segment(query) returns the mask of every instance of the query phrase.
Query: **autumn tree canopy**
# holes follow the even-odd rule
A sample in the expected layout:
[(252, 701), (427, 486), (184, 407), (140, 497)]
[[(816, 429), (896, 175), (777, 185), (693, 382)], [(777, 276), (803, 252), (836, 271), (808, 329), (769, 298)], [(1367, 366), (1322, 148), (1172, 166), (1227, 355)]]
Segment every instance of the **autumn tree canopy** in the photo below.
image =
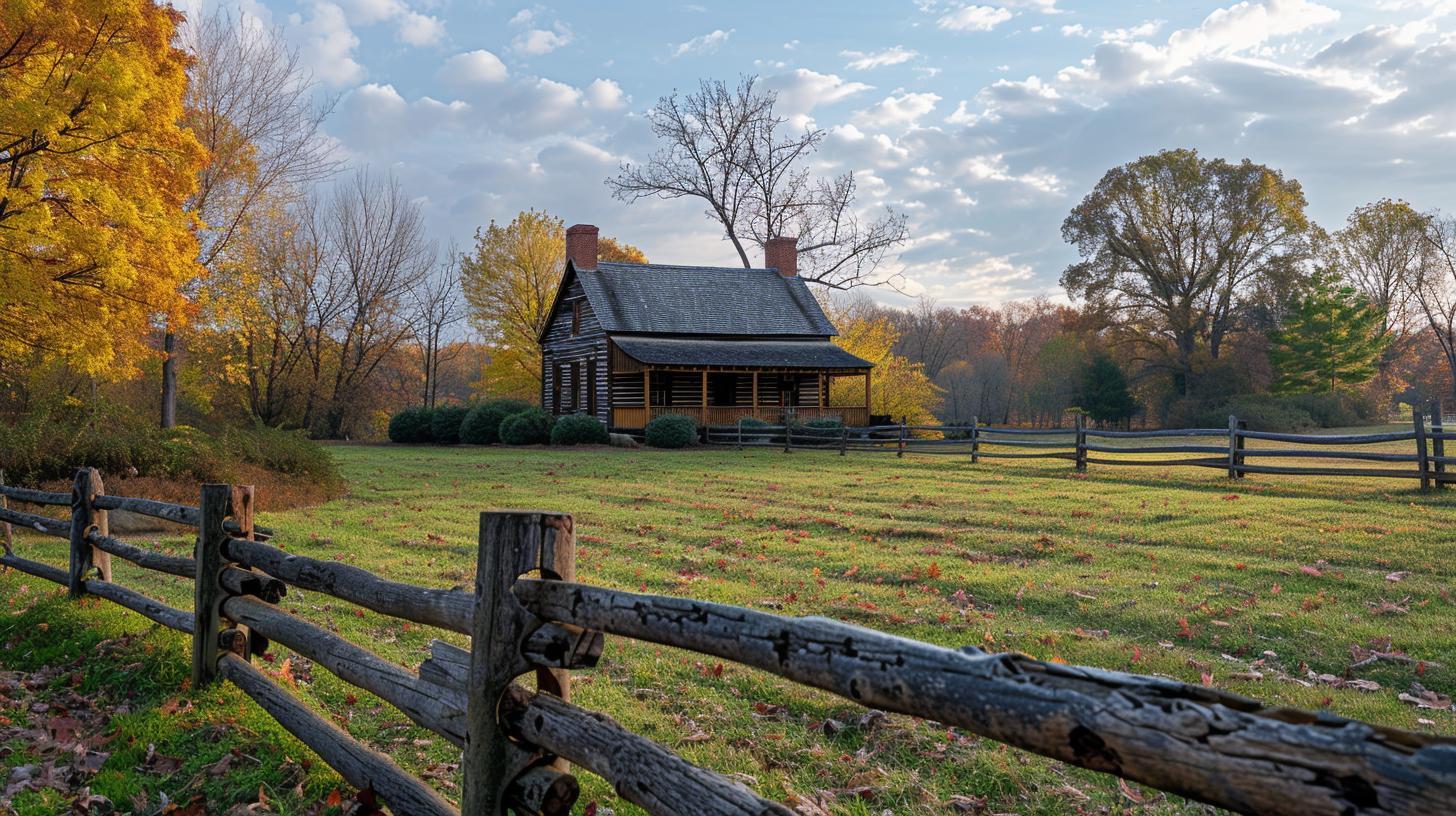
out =
[(13, 358), (36, 354), (64, 362), (91, 376), (119, 376), (144, 354), (149, 317), (174, 310), (180, 302), (179, 284), (195, 274), (198, 252), (192, 220), (183, 209), (205, 157), (194, 135), (182, 126), (187, 56), (172, 45), (179, 12), (148, 0), (8, 0), (0, 22), (0, 167), (6, 175), (0, 190), (0, 288), (0, 355)]
[[(537, 336), (563, 275), (565, 259), (565, 228), (563, 219), (542, 211), (530, 210), (519, 213), (509, 224), (501, 225), (494, 221), (476, 232), (474, 251), (461, 259), (460, 276), (471, 322), (492, 347), (492, 356), (483, 373), (482, 384), (485, 394), (535, 399), (540, 394), (542, 361)], [(635, 247), (609, 237), (600, 238), (597, 256), (604, 261), (647, 263), (646, 257)]]
[(1266, 166), (1246, 160), (1238, 163), (1201, 158), (1193, 149), (1178, 149), (1147, 156), (1107, 172), (1088, 196), (1064, 219), (1062, 234), (1078, 251), (1083, 260), (1068, 267), (1060, 280), (1067, 293), (1106, 315), (1112, 326), (1139, 349), (1138, 355), (1148, 366), (1168, 369), (1181, 393), (1187, 393), (1199, 354), (1217, 360), (1227, 339), (1247, 327), (1252, 305), (1276, 299), (1291, 288), (1307, 251), (1305, 198), (1299, 183)]

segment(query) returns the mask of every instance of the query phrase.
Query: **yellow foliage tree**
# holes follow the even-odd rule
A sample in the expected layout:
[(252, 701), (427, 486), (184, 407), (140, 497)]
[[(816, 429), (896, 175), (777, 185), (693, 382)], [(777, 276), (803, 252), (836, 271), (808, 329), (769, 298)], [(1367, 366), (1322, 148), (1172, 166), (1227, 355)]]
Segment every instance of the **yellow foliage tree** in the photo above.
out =
[(85, 374), (104, 377), (128, 374), (145, 354), (150, 316), (177, 310), (180, 284), (195, 274), (197, 250), (192, 221), (183, 208), (205, 153), (182, 123), (187, 59), (172, 43), (180, 13), (148, 0), (7, 0), (0, 21), (0, 168), (6, 176), (0, 195), (0, 357), (34, 356), (65, 362)]
[[(923, 366), (893, 352), (900, 334), (887, 317), (873, 314), (861, 300), (844, 304), (826, 303), (826, 310), (839, 332), (835, 344), (875, 365), (872, 374), (870, 413), (888, 415), (897, 420), (903, 416), (911, 424), (936, 424), (934, 412), (940, 403), (943, 392), (924, 372)], [(831, 405), (858, 404), (862, 384), (851, 379), (836, 379), (831, 386)]]
[[(565, 228), (563, 219), (534, 209), (519, 213), (509, 224), (501, 225), (493, 221), (475, 234), (475, 250), (461, 260), (462, 287), (473, 325), (483, 333), (493, 350), (484, 370), (478, 389), (489, 396), (536, 399), (540, 394), (542, 361), (537, 336), (560, 284), (565, 265)], [(644, 254), (638, 248), (606, 236), (599, 240), (598, 255), (601, 260), (631, 263), (648, 263)]]

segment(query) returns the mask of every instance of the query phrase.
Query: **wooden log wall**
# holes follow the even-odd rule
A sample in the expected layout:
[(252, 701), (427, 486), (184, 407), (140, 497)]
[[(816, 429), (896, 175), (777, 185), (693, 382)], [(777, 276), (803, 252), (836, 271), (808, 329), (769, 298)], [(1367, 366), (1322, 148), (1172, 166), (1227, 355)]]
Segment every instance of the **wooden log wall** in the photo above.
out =
[[(589, 404), (588, 386), (594, 386), (596, 393), (596, 416), (604, 422), (610, 422), (610, 372), (607, 337), (589, 303), (579, 281), (573, 279), (548, 321), (542, 344), (543, 364), (542, 406), (550, 413), (557, 405), (555, 389), (559, 374), (564, 389), (573, 388), (572, 392), (562, 394), (559, 414), (586, 412)], [(580, 320), (576, 334), (572, 332), (574, 307), (580, 309)], [(578, 373), (576, 381), (572, 382), (573, 363)]]

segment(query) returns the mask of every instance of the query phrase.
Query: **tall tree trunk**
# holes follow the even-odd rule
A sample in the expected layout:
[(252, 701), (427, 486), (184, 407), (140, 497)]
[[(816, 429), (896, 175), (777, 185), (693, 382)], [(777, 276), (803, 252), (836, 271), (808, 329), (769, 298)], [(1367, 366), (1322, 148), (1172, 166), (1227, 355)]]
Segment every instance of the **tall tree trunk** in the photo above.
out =
[(164, 429), (174, 428), (176, 423), (177, 374), (176, 369), (176, 336), (169, 326), (164, 330), (162, 376), (160, 426)]

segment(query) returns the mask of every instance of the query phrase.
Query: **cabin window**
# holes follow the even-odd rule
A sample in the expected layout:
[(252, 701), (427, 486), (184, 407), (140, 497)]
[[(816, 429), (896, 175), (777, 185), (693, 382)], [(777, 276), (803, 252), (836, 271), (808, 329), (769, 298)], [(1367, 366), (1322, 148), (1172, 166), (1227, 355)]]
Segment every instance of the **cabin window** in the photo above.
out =
[(580, 334), (581, 326), (582, 303), (579, 299), (571, 302), (571, 335), (575, 336)]
[(571, 389), (569, 409), (574, 413), (579, 409), (581, 404), (580, 395), (581, 386), (580, 363), (571, 363), (570, 382)]
[(560, 414), (562, 401), (561, 399), (562, 385), (562, 366), (556, 363), (553, 367), (552, 414)]

